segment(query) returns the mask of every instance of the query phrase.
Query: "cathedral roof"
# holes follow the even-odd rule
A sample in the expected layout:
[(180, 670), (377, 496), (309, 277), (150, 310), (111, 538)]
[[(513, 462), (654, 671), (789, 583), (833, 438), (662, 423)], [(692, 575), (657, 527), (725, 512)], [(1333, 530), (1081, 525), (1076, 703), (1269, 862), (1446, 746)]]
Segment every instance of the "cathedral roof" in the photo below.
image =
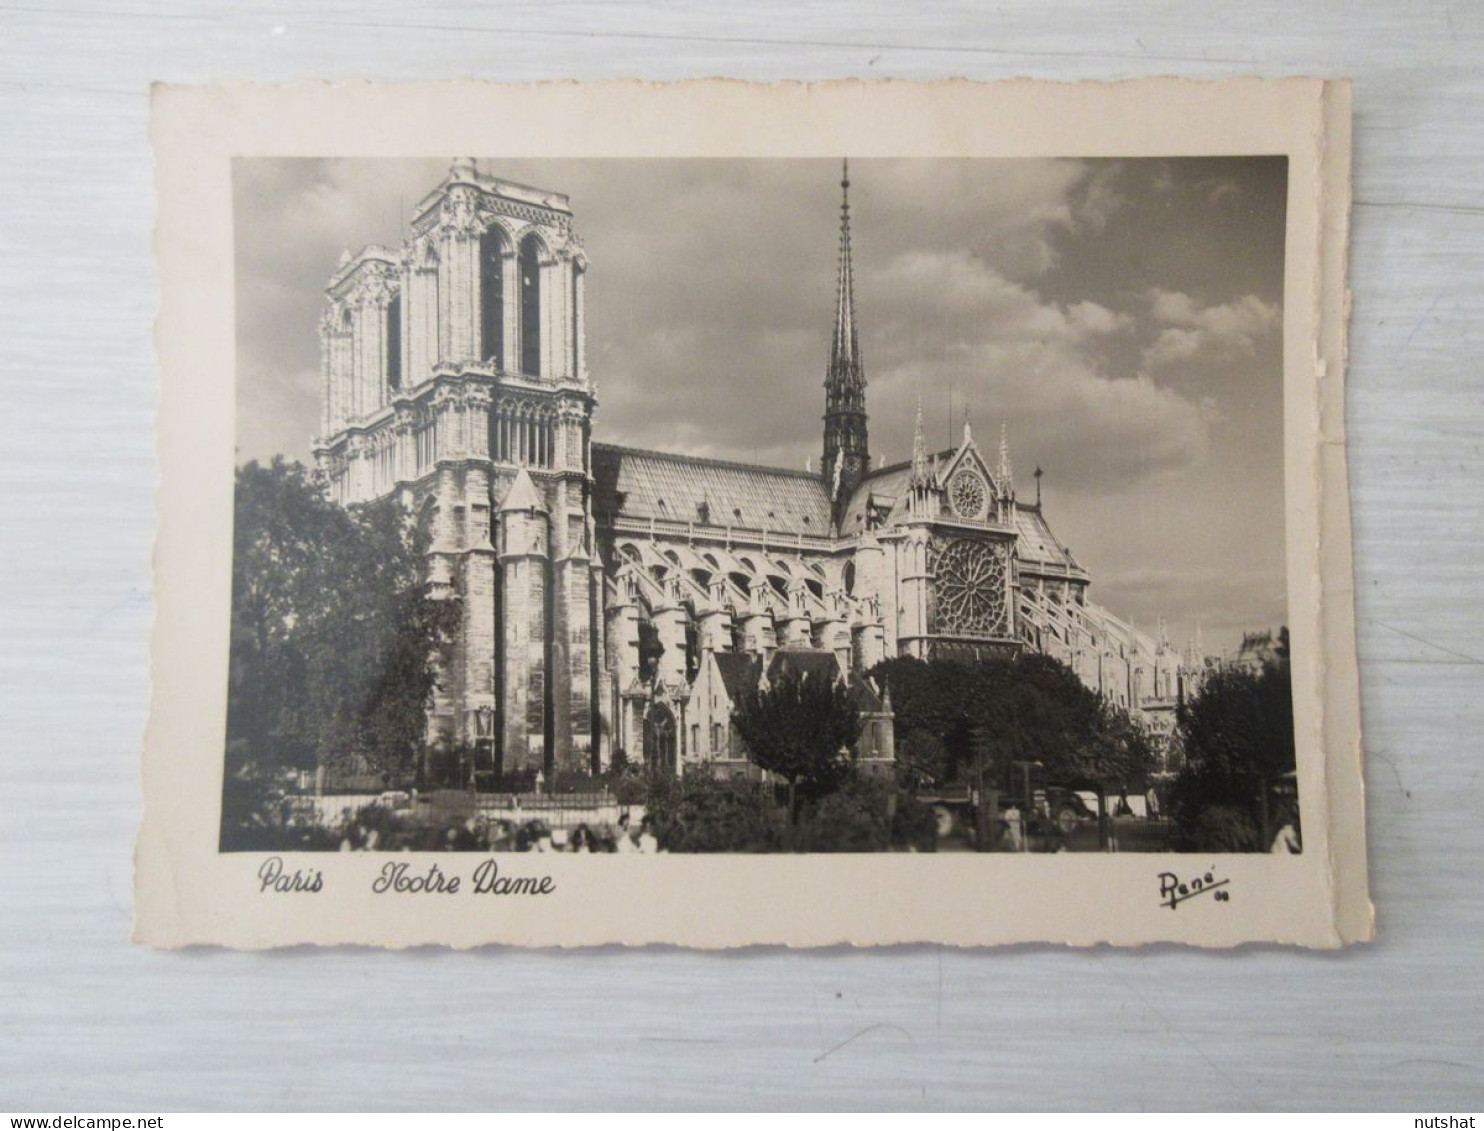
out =
[(830, 533), (830, 501), (821, 478), (812, 473), (602, 444), (592, 444), (596, 510), (607, 517), (701, 523), (822, 537)]
[(838, 679), (841, 674), (839, 662), (833, 652), (815, 649), (785, 648), (774, 652), (768, 667), (769, 682), (775, 682), (781, 675), (788, 674), (802, 678), (819, 677), (831, 680)]
[(535, 487), (527, 469), (522, 467), (518, 470), (513, 484), (498, 508), (501, 513), (513, 511), (525, 511), (546, 513), (547, 509)]
[(1016, 503), (1016, 524), (1018, 536), (1017, 555), (1022, 561), (1034, 565), (1047, 565), (1062, 569), (1081, 571), (1081, 567), (1070, 551), (1053, 533), (1039, 507)]
[(733, 704), (739, 703), (745, 695), (756, 689), (761, 668), (761, 660), (749, 653), (729, 652), (714, 652), (713, 656), (728, 696)]
[(858, 711), (865, 713), (881, 713), (886, 709), (883, 701), (869, 680), (854, 672), (850, 675), (847, 687), (850, 699)]
[[(905, 461), (872, 469), (856, 487), (842, 516), (841, 533), (848, 535), (865, 529), (867, 501), (873, 498), (878, 505), (890, 507), (907, 492), (912, 472), (912, 461)], [(948, 449), (933, 455), (924, 455), (925, 459), (943, 465), (956, 454), (957, 449)]]

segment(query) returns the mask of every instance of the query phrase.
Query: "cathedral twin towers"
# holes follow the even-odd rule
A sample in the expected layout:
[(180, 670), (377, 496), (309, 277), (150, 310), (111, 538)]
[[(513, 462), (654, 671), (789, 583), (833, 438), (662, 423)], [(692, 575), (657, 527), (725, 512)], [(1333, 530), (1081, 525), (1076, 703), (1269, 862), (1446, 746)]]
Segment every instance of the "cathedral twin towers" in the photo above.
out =
[(1048, 528), (1037, 504), (1017, 503), (1006, 450), (992, 468), (967, 432), (958, 448), (929, 454), (919, 431), (912, 460), (872, 469), (853, 290), (848, 174), (842, 183), (836, 313), (826, 372), (823, 458), (817, 474), (595, 443), (584, 317), (587, 260), (566, 195), (500, 180), (463, 157), (414, 211), (407, 239), (398, 250), (372, 246), (344, 259), (329, 284), (321, 323), (323, 415), (315, 455), (336, 500), (348, 505), (395, 497), (424, 531), (433, 592), (460, 598), (462, 622), (429, 714), (429, 741), (462, 749), (472, 771), (599, 771), (618, 753), (677, 772), (749, 773), (729, 716), (739, 696), (785, 664), (846, 681), (866, 717), (860, 757), (890, 763), (891, 711), (864, 673), (889, 654), (969, 657), (1032, 647), (1062, 655), (1088, 681), (1131, 708), (1173, 704), (1179, 657), (1085, 602), (1088, 577)]

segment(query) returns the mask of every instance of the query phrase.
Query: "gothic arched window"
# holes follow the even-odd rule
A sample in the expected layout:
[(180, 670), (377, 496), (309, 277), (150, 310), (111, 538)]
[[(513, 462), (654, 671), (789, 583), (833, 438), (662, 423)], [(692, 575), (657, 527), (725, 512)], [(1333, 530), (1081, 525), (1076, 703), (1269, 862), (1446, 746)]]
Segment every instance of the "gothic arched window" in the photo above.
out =
[(401, 388), (402, 368), (401, 295), (392, 296), (387, 308), (385, 341), (386, 345), (386, 373), (388, 390), (394, 392)]
[(520, 293), (521, 373), (538, 376), (541, 372), (541, 318), (540, 273), (541, 245), (535, 235), (528, 235), (520, 244), (518, 262)]
[(483, 360), (499, 369), (504, 367), (504, 239), (498, 228), (490, 228), (480, 236), (480, 355)]

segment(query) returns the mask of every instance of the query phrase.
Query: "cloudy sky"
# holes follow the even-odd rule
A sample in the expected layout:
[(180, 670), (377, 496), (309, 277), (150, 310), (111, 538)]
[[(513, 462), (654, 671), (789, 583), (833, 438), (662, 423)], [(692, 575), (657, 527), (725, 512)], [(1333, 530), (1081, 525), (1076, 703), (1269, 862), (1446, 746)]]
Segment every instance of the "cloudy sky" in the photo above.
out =
[[(1282, 158), (1229, 159), (854, 161), (850, 170), (857, 313), (867, 375), (872, 454), (879, 465), (909, 457), (915, 401), (922, 399), (931, 444), (945, 447), (960, 434), (965, 408), (982, 446), (995, 450), (1002, 420), (1008, 427), (1021, 498), (1034, 496), (1033, 468), (1041, 465), (1047, 518), (1093, 576), (1093, 598), (1151, 630), (1163, 614), (1180, 642), (1200, 623), (1209, 647), (1233, 647), (1243, 631), (1284, 621), (1281, 324), (1286, 165)], [(589, 253), (587, 345), (599, 399), (599, 440), (794, 467), (819, 459), (824, 372), (829, 349), (839, 212), (837, 160), (480, 160), (488, 173), (568, 194)], [(374, 242), (397, 246), (413, 205), (446, 175), (448, 161), (241, 159), (235, 165), (239, 460), (282, 454), (306, 460), (319, 413), (317, 321), (325, 285), (343, 249)]]

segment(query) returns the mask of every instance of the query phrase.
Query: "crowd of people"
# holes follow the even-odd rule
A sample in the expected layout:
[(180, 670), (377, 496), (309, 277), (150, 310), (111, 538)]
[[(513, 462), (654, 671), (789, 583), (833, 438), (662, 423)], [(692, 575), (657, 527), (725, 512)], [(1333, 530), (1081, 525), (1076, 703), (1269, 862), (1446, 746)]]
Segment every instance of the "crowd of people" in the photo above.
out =
[(336, 831), (339, 851), (575, 852), (652, 854), (661, 851), (646, 818), (634, 823), (628, 812), (621, 813), (616, 823), (580, 823), (571, 828), (554, 828), (542, 818), (515, 819), (481, 815), (435, 823), (415, 820), (411, 816), (379, 806), (367, 806), (352, 813)]

